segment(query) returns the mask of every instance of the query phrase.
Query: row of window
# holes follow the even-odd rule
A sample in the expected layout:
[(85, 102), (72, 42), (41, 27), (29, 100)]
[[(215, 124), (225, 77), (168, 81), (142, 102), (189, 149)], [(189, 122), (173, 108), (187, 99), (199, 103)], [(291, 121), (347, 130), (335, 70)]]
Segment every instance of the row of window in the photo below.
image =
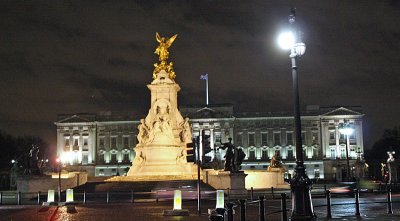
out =
[[(130, 138), (129, 136), (125, 136), (123, 137), (122, 138), (122, 147), (125, 148), (130, 148)], [(110, 148), (113, 149), (117, 149), (117, 137), (113, 137), (115, 136), (111, 137), (110, 138)], [(105, 137), (99, 137), (99, 146), (100, 148), (104, 148), (105, 146)], [(137, 140), (135, 138), (135, 140), (137, 144)]]
[[(332, 140), (336, 140), (336, 134), (339, 134), (339, 140), (344, 140), (346, 139), (346, 135), (335, 131), (334, 130), (330, 130), (329, 135), (329, 139)], [(352, 140), (356, 139), (355, 138), (355, 133), (351, 133), (353, 134), (349, 135), (349, 139)]]
[[(274, 132), (273, 135), (269, 135), (269, 133), (263, 132), (261, 132), (261, 140), (260, 145), (263, 146), (278, 146), (284, 144), (289, 145), (293, 145), (295, 144), (293, 132), (286, 132), (284, 136), (283, 137), (281, 132)], [(256, 136), (255, 132), (251, 132), (247, 133), (247, 137), (245, 137), (243, 133), (240, 133), (236, 134), (235, 144), (238, 146), (242, 146), (246, 144), (242, 141), (244, 141), (244, 138), (247, 138), (247, 145), (250, 146), (256, 146)], [(312, 144), (314, 144), (318, 143), (318, 132), (316, 131), (311, 133), (312, 137), (311, 138)], [(306, 134), (304, 131), (302, 134), (302, 139), (304, 142), (306, 138)]]
[[(69, 137), (65, 137), (64, 142), (64, 151), (70, 151), (70, 150), (74, 151), (78, 151), (81, 145), (82, 146), (82, 150), (88, 150), (88, 137), (86, 137), (86, 136), (82, 138), (82, 145), (80, 143), (80, 141), (79, 136), (74, 136), (72, 139), (72, 150), (71, 148), (70, 141), (71, 139)], [(99, 148), (105, 148), (106, 146), (112, 149), (117, 149), (117, 147), (119, 147), (117, 140), (118, 142), (118, 137), (111, 136), (109, 140), (109, 146), (108, 144), (106, 145), (106, 141), (105, 137), (99, 137), (99, 141), (98, 139), (99, 144)], [(138, 139), (134, 139), (135, 142), (136, 140), (136, 143), (132, 144), (130, 144), (130, 137), (128, 136), (123, 136), (122, 139), (122, 148), (130, 148), (136, 144)]]
[[(341, 146), (340, 151), (338, 154), (336, 148), (331, 148), (330, 157), (330, 158), (334, 159), (339, 158), (343, 159), (347, 158), (346, 153), (346, 147), (342, 147)], [(348, 154), (349, 154), (349, 158), (353, 158), (353, 159), (357, 158), (357, 154), (354, 147), (350, 147), (350, 150)]]

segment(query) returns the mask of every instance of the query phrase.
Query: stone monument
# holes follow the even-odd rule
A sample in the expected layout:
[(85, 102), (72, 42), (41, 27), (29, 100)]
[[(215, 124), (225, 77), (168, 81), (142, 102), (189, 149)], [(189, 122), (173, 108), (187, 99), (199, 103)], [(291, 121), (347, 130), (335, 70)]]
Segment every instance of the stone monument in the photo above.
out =
[(246, 188), (248, 189), (252, 188), (256, 189), (271, 188), (271, 187), (278, 188), (289, 188), (288, 184), (284, 180), (284, 176), (286, 169), (282, 162), (280, 151), (276, 151), (274, 155), (271, 159), (270, 164), (266, 171), (246, 170), (245, 173), (249, 174), (246, 178)]
[(224, 171), (216, 170), (205, 170), (206, 183), (212, 186), (217, 189), (229, 189), (229, 193), (231, 197), (239, 196), (247, 193), (245, 186), (245, 179), (247, 175), (241, 169), (241, 165), (246, 155), (241, 148), (235, 147), (232, 143), (232, 138), (229, 138), (229, 142), (224, 143), (220, 148), (221, 149), (226, 150), (225, 154), (225, 158)]
[(179, 112), (177, 105), (177, 94), (180, 90), (180, 86), (175, 81), (176, 74), (173, 69), (173, 63), (168, 61), (169, 54), (168, 50), (178, 35), (175, 35), (170, 38), (161, 37), (156, 32), (156, 39), (159, 44), (155, 51), (159, 58), (159, 63), (154, 64), (153, 81), (147, 85), (151, 93), (151, 98), (150, 109), (145, 119), (141, 119), (141, 123), (138, 127), (138, 143), (134, 149), (136, 154), (132, 165), (126, 176), (141, 179), (169, 179), (167, 177), (181, 179), (192, 179), (196, 173), (195, 167), (187, 162), (186, 144), (191, 142), (192, 136), (188, 118), (184, 119)]

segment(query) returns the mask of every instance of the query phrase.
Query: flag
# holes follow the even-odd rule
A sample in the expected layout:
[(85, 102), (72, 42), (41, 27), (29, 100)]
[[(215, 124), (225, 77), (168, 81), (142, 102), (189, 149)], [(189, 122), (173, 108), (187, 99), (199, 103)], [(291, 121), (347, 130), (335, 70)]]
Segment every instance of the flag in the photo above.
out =
[(208, 80), (208, 74), (204, 74), (206, 75), (201, 75), (200, 78), (200, 80)]

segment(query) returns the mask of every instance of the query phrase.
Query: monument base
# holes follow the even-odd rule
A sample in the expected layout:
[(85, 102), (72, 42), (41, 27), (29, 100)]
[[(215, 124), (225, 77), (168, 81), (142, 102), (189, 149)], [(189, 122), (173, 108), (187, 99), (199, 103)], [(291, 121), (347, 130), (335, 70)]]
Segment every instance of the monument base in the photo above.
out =
[(216, 170), (207, 170), (205, 179), (202, 180), (206, 182), (206, 183), (210, 185), (216, 189), (225, 189), (223, 190), (229, 189), (229, 193), (231, 197), (237, 195), (237, 196), (245, 194), (247, 194), (247, 190), (245, 188), (245, 179), (247, 175), (242, 171), (240, 171), (236, 173), (232, 173), (228, 171)]
[(259, 189), (272, 188), (270, 187), (276, 188), (280, 188), (289, 189), (290, 187), (284, 180), (284, 172), (285, 172), (283, 168), (268, 168), (268, 170), (266, 171), (254, 170), (246, 170), (245, 172), (248, 176), (246, 177), (245, 182), (246, 189), (251, 189), (253, 186), (253, 189)]
[(175, 164), (175, 165), (168, 164), (158, 165), (149, 165), (137, 168), (131, 167), (127, 176), (115, 176), (105, 181), (118, 182), (124, 182), (147, 181), (155, 181), (178, 180), (197, 180), (197, 165), (188, 163), (185, 164), (179, 165)]

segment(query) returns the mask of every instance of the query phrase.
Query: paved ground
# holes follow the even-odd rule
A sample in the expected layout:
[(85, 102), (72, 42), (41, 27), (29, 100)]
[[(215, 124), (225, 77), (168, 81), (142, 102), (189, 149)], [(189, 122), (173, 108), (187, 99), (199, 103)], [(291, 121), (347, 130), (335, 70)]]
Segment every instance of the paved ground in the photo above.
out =
[[(203, 202), (203, 213), (199, 216), (197, 213), (197, 202), (194, 200), (183, 202), (183, 208), (190, 210), (190, 216), (174, 217), (168, 217), (162, 216), (163, 210), (172, 209), (172, 202), (152, 202), (128, 204), (130, 203), (116, 204), (92, 203), (84, 205), (80, 204), (70, 208), (64, 207), (22, 206), (16, 206), (4, 205), (0, 206), (0, 221), (22, 221), (26, 220), (37, 221), (87, 221), (91, 220), (102, 221), (113, 221), (122, 220), (126, 221), (135, 220), (147, 221), (150, 220), (193, 221), (208, 220), (206, 208), (211, 208), (215, 207), (215, 202), (211, 201)], [(400, 201), (393, 204), (394, 215), (388, 215), (385, 202), (386, 199), (384, 194), (371, 194), (365, 195), (361, 198), (361, 212), (362, 216), (359, 218), (354, 217), (355, 206), (348, 203), (353, 203), (355, 199), (346, 197), (332, 198), (332, 210), (333, 220), (400, 220)], [(280, 210), (280, 200), (268, 200), (266, 203), (266, 220), (281, 220), (281, 213), (272, 213)], [(325, 220), (326, 215), (325, 198), (313, 199), (316, 214), (319, 220)], [(253, 221), (258, 220), (258, 204), (247, 204), (247, 220)], [(236, 208), (235, 220), (239, 220), (239, 208)], [(400, 196), (394, 195), (394, 200), (398, 200)], [(290, 210), (290, 200), (287, 200), (288, 207)], [(291, 216), (289, 211), (288, 216)]]

